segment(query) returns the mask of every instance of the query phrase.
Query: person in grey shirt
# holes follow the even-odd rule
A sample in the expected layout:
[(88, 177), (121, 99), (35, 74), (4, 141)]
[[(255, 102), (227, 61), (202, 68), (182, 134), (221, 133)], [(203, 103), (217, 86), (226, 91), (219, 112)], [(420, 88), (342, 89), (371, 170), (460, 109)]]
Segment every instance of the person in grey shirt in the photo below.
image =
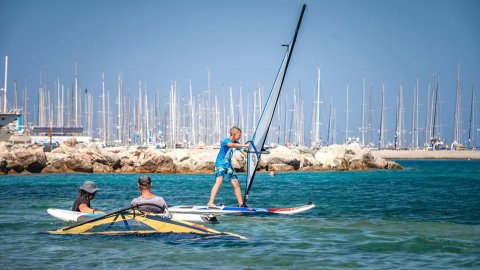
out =
[[(146, 176), (142, 176), (138, 179), (138, 183), (137, 185), (140, 191), (141, 196), (134, 198), (131, 202), (131, 206), (135, 206), (139, 205), (139, 209), (142, 211), (152, 213), (162, 213), (166, 210), (167, 205), (165, 201), (162, 197), (156, 195), (151, 192), (152, 182), (150, 177), (145, 175)], [(141, 205), (146, 203), (151, 205)]]

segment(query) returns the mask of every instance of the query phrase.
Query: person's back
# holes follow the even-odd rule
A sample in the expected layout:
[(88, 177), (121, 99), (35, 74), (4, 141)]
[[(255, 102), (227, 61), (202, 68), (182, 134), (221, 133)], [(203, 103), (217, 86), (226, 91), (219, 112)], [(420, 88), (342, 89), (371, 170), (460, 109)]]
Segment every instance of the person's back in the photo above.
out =
[(152, 184), (151, 180), (149, 176), (142, 176), (138, 179), (138, 183), (137, 185), (141, 193), (141, 196), (134, 198), (131, 202), (131, 206), (137, 206), (142, 211), (152, 213), (162, 213), (166, 210), (167, 205), (165, 201), (162, 197), (156, 195), (151, 192), (151, 188)]
[(138, 196), (140, 197), (134, 198), (131, 202), (131, 206), (135, 206), (139, 205), (139, 209), (146, 212), (153, 213), (163, 213), (165, 209), (166, 204), (165, 200), (161, 197), (157, 196), (150, 198), (142, 196)]

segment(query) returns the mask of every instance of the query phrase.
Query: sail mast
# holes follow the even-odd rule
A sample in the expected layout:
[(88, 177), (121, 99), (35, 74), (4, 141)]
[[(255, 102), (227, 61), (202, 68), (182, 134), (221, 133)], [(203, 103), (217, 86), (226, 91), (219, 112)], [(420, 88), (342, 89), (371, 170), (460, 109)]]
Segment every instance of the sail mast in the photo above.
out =
[(365, 77), (363, 77), (362, 86), (362, 92), (361, 117), (361, 146), (364, 147), (365, 147), (365, 107)]
[(380, 128), (379, 145), (379, 149), (385, 148), (384, 147), (384, 107), (384, 89), (384, 83), (382, 80), (382, 100), (381, 105), (380, 124)]
[(471, 149), (476, 150), (475, 135), (475, 113), (476, 115), (475, 105), (474, 107), (476, 97), (475, 96), (475, 83), (474, 83), (472, 88), (471, 99), (470, 118), (469, 125), (469, 129), (468, 148), (473, 148)]
[(455, 99), (455, 103), (454, 122), (454, 126), (453, 145), (461, 144), (461, 95), (460, 74), (460, 62), (458, 66), (457, 77), (456, 92)]
[(5, 65), (4, 82), (4, 93), (3, 102), (4, 100), (3, 108), (3, 112), (6, 113), (7, 113), (7, 88), (8, 70), (8, 56), (5, 56)]
[(346, 109), (345, 134), (345, 144), (348, 144), (349, 140), (348, 134), (349, 132), (349, 85), (347, 82), (346, 89)]

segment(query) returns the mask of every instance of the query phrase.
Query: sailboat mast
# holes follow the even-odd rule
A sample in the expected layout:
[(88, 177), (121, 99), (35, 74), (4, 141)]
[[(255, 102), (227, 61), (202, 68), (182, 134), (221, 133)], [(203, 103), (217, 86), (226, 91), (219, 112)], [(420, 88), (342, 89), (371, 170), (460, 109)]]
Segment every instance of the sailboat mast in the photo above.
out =
[(365, 77), (363, 77), (362, 86), (362, 95), (361, 114), (361, 146), (364, 147), (365, 145)]
[(121, 72), (118, 76), (118, 84), (117, 103), (118, 107), (117, 108), (117, 117), (118, 123), (117, 121), (118, 135), (117, 140), (119, 140), (121, 144), (123, 141), (123, 124), (122, 105), (122, 88), (123, 84), (122, 77), (123, 74)]
[(75, 66), (74, 83), (73, 102), (74, 102), (73, 107), (74, 105), (74, 127), (78, 127), (79, 126), (78, 119), (78, 83), (77, 64), (75, 61)]
[(417, 107), (417, 102), (418, 80), (418, 76), (416, 86), (414, 89), (413, 97), (412, 116), (411, 126), (410, 143), (410, 148), (412, 149), (416, 149), (418, 145), (416, 143), (416, 139), (415, 141), (417, 131), (417, 127), (416, 123), (417, 119), (417, 112), (418, 114)]
[(403, 143), (404, 141), (403, 135), (404, 125), (404, 119), (403, 115), (404, 111), (403, 106), (403, 83), (400, 83), (399, 103), (398, 114), (398, 128), (397, 126), (398, 132), (398, 144), (400, 148), (405, 146), (404, 145)]
[(349, 130), (349, 85), (347, 82), (346, 89), (346, 113), (345, 136), (345, 144), (347, 144), (349, 140), (348, 134)]
[(234, 110), (233, 93), (233, 89), (231, 84), (230, 87), (230, 107), (229, 105), (230, 113), (230, 126), (236, 125), (234, 117)]
[(104, 145), (106, 145), (107, 138), (106, 135), (106, 114), (105, 95), (105, 87), (104, 76), (104, 72), (102, 72), (102, 122), (103, 126), (102, 124), (103, 131), (102, 129), (103, 141)]
[(476, 112), (475, 109), (475, 105), (474, 107), (476, 97), (475, 96), (475, 83), (473, 83), (471, 98), (470, 118), (469, 125), (469, 131), (468, 148), (476, 149), (475, 140), (475, 124), (474, 126), (475, 120), (475, 116)]
[(336, 109), (337, 108), (333, 107), (332, 125), (332, 130), (331, 134), (332, 140), (332, 144), (336, 144), (336, 132), (337, 134), (336, 127)]
[(56, 120), (56, 126), (61, 127), (59, 126), (63, 126), (60, 121), (61, 121), (61, 108), (60, 91), (60, 80), (61, 79), (57, 78), (56, 88), (57, 92), (57, 99)]
[(332, 123), (332, 108), (333, 98), (331, 95), (331, 99), (329, 113), (328, 127), (327, 136), (327, 140), (326, 138), (327, 145), (330, 145), (331, 143), (331, 139)]
[(454, 125), (454, 143), (456, 143), (460, 144), (461, 142), (461, 119), (460, 121), (461, 115), (461, 96), (460, 75), (460, 62), (458, 66), (457, 77), (456, 91), (455, 102)]
[(18, 104), (17, 103), (17, 80), (14, 80), (14, 109), (17, 109)]
[(110, 145), (111, 143), (111, 121), (110, 104), (110, 91), (111, 90), (107, 89), (107, 95), (106, 99), (107, 105), (107, 133), (106, 131), (107, 139), (107, 145)]
[(416, 110), (415, 117), (415, 127), (414, 125), (415, 131), (415, 148), (418, 148), (419, 146), (419, 105), (419, 79), (417, 75), (416, 88), (415, 101), (415, 112)]
[(8, 56), (5, 56), (5, 65), (4, 82), (4, 93), (3, 102), (4, 100), (3, 108), (3, 112), (6, 113), (7, 113), (7, 88), (8, 70)]
[(64, 95), (65, 91), (63, 83), (61, 86), (61, 101), (60, 116), (61, 120), (60, 121), (61, 126), (65, 125), (64, 118), (64, 112), (65, 108), (64, 99)]
[(208, 86), (207, 93), (208, 95), (207, 105), (206, 107), (207, 109), (205, 131), (206, 140), (205, 138), (206, 145), (211, 145), (212, 143), (212, 139), (211, 141), (212, 136), (211, 127), (212, 123), (211, 122), (211, 113), (212, 115), (211, 106), (211, 75), (210, 70), (211, 69), (207, 68), (208, 74)]
[[(238, 120), (242, 128), (244, 128), (244, 122), (243, 105), (243, 93), (241, 85), (240, 88), (239, 105), (239, 117), (240, 119)], [(244, 136), (247, 134), (245, 133), (243, 136)], [(247, 130), (246, 130), (247, 132), (249, 131)]]
[(150, 138), (150, 125), (149, 116), (148, 99), (147, 86), (145, 82), (144, 87), (144, 102), (145, 100), (144, 108), (145, 106), (144, 110), (145, 120), (144, 119), (145, 125), (145, 135), (144, 133), (145, 140), (145, 144), (147, 145), (151, 143)]
[(29, 106), (28, 97), (28, 89), (26, 81), (25, 84), (23, 98), (23, 104), (24, 102), (23, 109), (23, 120), (25, 124), (24, 124), (27, 129), (28, 129), (29, 118), (29, 114), (28, 110)]
[(432, 133), (431, 139), (433, 140), (435, 138), (436, 134), (435, 135), (436, 127), (437, 108), (438, 102), (438, 86), (439, 88), (438, 76), (434, 76), (435, 82), (433, 83), (435, 83), (433, 91), (432, 111), (432, 119), (431, 123)]
[(321, 74), (320, 67), (318, 67), (317, 83), (317, 87), (315, 113), (315, 136), (314, 140), (315, 146), (321, 147), (320, 136), (320, 100), (321, 80)]
[(374, 131), (374, 118), (373, 113), (374, 115), (373, 92), (373, 86), (371, 86), (370, 89), (370, 93), (368, 109), (368, 121), (366, 130), (367, 134), (366, 142), (367, 142), (368, 147), (374, 146), (373, 140), (373, 136), (372, 132)]
[(189, 82), (189, 95), (190, 99), (191, 121), (190, 125), (191, 139), (191, 143), (194, 145), (196, 145), (195, 128), (195, 110), (194, 101), (192, 93), (192, 83), (190, 79)]
[(382, 80), (382, 94), (381, 107), (380, 122), (379, 145), (379, 149), (385, 148), (384, 147), (384, 114), (385, 106), (384, 102), (385, 102), (384, 94), (385, 90), (384, 86), (384, 82)]

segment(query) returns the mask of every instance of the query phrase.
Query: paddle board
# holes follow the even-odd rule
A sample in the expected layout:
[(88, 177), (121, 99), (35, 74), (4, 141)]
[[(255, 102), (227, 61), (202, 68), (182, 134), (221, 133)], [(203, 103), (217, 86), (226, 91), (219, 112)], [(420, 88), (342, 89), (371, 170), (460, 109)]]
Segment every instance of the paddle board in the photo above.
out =
[(168, 208), (171, 213), (185, 213), (208, 214), (212, 214), (227, 215), (231, 214), (235, 215), (242, 214), (280, 214), (291, 215), (300, 213), (311, 209), (316, 206), (310, 202), (304, 205), (293, 207), (271, 208), (254, 208), (236, 207), (220, 206), (216, 207), (202, 206), (194, 206), (190, 205), (178, 206), (172, 206)]

